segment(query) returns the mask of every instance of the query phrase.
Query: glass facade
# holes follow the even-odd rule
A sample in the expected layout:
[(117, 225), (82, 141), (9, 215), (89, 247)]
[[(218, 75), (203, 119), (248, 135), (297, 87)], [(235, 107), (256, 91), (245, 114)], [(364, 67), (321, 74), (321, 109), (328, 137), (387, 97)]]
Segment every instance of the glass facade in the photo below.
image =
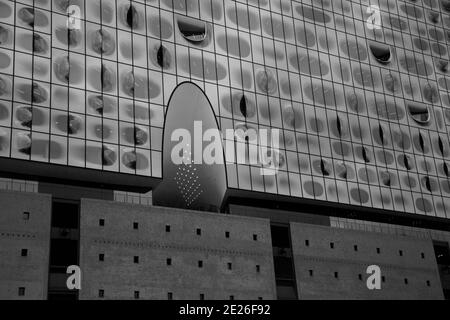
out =
[[(233, 128), (278, 129), (282, 131), (279, 154), (280, 171), (275, 176), (262, 176), (258, 166), (227, 163), (228, 188), (247, 190), (440, 217), (450, 217), (449, 140), (450, 111), (448, 49), (450, 38), (450, 1), (440, 0), (396, 1), (292, 0), (155, 0), (151, 1), (101, 0), (46, 0), (0, 1), (0, 156), (161, 178), (162, 142), (165, 110), (173, 91), (179, 83), (191, 80), (203, 89), (212, 104), (222, 130)], [(71, 4), (79, 8), (79, 25), (74, 27), (74, 16), (66, 12)], [(380, 29), (367, 21), (376, 22), (380, 15)]]

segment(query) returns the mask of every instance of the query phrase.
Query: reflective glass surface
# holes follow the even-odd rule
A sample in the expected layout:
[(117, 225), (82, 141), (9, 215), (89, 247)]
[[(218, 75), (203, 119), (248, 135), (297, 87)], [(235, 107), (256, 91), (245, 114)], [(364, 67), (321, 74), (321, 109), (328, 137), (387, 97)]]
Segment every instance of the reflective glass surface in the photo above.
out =
[[(258, 166), (227, 163), (228, 187), (240, 189), (442, 217), (450, 217), (449, 155), (450, 95), (448, 43), (450, 39), (450, 2), (445, 0), (387, 1), (306, 0), (302, 1), (280, 0), (158, 0), (148, 1), (104, 0), (56, 0), (12, 1), (0, 0), (0, 156), (148, 176), (161, 177), (161, 146), (165, 109), (175, 87), (181, 82), (192, 81), (202, 88), (212, 104), (222, 130), (244, 126), (258, 129), (276, 128), (281, 130), (279, 172), (273, 176), (262, 176)], [(67, 29), (68, 14), (66, 10), (71, 4), (80, 7), (80, 29)], [(379, 8), (380, 28), (368, 27), (374, 13), (367, 8), (375, 3)]]

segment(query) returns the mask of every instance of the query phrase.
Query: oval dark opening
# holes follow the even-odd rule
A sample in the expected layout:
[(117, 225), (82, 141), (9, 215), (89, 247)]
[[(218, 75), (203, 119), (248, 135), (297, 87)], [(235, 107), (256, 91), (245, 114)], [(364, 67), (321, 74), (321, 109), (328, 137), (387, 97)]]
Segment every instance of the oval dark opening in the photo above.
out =
[(428, 106), (420, 104), (416, 104), (410, 103), (408, 104), (407, 105), (407, 109), (409, 113), (413, 120), (419, 124), (424, 125), (428, 124), (430, 121), (430, 114)]
[(247, 109), (247, 100), (245, 96), (243, 95), (241, 99), (240, 100), (240, 111), (242, 115), (242, 116), (246, 117), (248, 116)]
[(331, 173), (327, 170), (325, 161), (323, 160), (321, 160), (320, 166), (322, 174), (325, 176), (329, 176), (330, 174)]
[(378, 62), (383, 64), (387, 64), (391, 62), (391, 50), (389, 46), (387, 46), (379, 44), (370, 44), (370, 49), (373, 55)]
[(201, 42), (205, 40), (207, 36), (207, 26), (205, 22), (196, 20), (191, 18), (183, 17), (179, 17), (177, 21), (178, 27), (181, 33), (186, 40), (196, 43)]
[(365, 162), (368, 163), (370, 162), (370, 160), (367, 154), (366, 148), (364, 147), (362, 147), (362, 156)]

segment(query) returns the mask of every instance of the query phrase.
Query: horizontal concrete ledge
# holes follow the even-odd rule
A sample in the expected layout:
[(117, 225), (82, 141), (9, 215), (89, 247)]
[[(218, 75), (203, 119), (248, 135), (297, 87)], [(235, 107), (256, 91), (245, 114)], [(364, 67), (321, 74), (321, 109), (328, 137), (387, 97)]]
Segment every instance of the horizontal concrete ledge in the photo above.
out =
[(86, 168), (77, 167), (47, 163), (43, 163), (27, 160), (4, 158), (0, 158), (0, 173), (1, 177), (28, 180), (36, 180), (36, 181), (87, 187), (133, 192), (145, 193), (156, 187), (162, 180), (154, 177), (147, 177), (129, 174)]
[(225, 206), (222, 208), (223, 212), (228, 210), (229, 205), (237, 205), (258, 208), (273, 209), (308, 214), (337, 217), (399, 225), (428, 229), (446, 231), (450, 231), (450, 219), (388, 210), (336, 203), (320, 200), (310, 199), (252, 191), (233, 189), (229, 188), (226, 193), (224, 202)]

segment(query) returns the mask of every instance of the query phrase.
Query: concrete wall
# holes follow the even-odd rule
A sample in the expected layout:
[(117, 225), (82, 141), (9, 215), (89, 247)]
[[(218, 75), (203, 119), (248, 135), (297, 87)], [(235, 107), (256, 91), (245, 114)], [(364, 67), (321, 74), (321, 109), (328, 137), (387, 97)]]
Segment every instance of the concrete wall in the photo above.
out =
[[(242, 216), (223, 215), (168, 208), (141, 206), (107, 201), (83, 199), (81, 203), (81, 217), (80, 264), (82, 271), (82, 288), (79, 299), (98, 299), (99, 289), (104, 290), (105, 299), (134, 299), (134, 291), (139, 291), (140, 299), (167, 299), (169, 291), (173, 294), (173, 299), (198, 299), (202, 293), (206, 299), (228, 299), (231, 295), (236, 299), (276, 298), (270, 227), (269, 220)], [(418, 239), (411, 237), (342, 229), (291, 222), (291, 233), (298, 289), (301, 299), (442, 299), (443, 295), (431, 240)], [(0, 191), (0, 299), (45, 299), (47, 295), (50, 229), (51, 197), (44, 194)], [(366, 267), (373, 264), (379, 265), (385, 278), (380, 291), (369, 291), (366, 286)], [(20, 287), (25, 287), (25, 296), (19, 297), (18, 292)], [(21, 257), (21, 249), (28, 249), (28, 257)], [(24, 220), (23, 212), (30, 212), (30, 220)], [(172, 266), (166, 266), (166, 258), (172, 258)], [(139, 264), (134, 264), (133, 256), (139, 256)], [(105, 261), (99, 261), (99, 254), (105, 254)], [(99, 219), (104, 219), (105, 227), (99, 226)], [(203, 260), (203, 268), (198, 267), (198, 260)], [(138, 230), (133, 229), (133, 222), (138, 223)], [(197, 235), (196, 228), (201, 228), (201, 236)], [(228, 262), (232, 262), (232, 270), (228, 270)], [(170, 233), (166, 232), (166, 225), (170, 225)], [(225, 232), (230, 232), (230, 238), (226, 238)], [(255, 271), (258, 264), (261, 272)], [(257, 235), (257, 241), (253, 240), (253, 235)], [(330, 248), (330, 243), (334, 243), (334, 249)], [(403, 283), (406, 277), (409, 284)], [(333, 277), (338, 271), (338, 278)], [(305, 240), (310, 242), (306, 247)], [(314, 272), (310, 277), (309, 270)]]
[[(49, 264), (50, 223), (51, 211), (51, 196), (42, 194), (19, 192), (0, 191), (0, 299), (46, 299)], [(19, 296), (18, 292), (20, 287), (25, 287), (25, 296)], [(28, 256), (22, 258), (21, 249), (28, 249)], [(23, 213), (30, 212), (29, 220), (24, 220)]]
[(229, 212), (234, 215), (263, 218), (266, 219), (269, 219), (271, 222), (289, 224), (287, 223), (294, 222), (312, 224), (319, 225), (330, 226), (330, 219), (328, 216), (298, 212), (295, 212), (283, 210), (268, 209), (231, 204), (229, 206)]
[[(298, 289), (301, 299), (443, 299), (443, 295), (435, 258), (432, 241), (413, 238), (360, 231), (339, 229), (295, 223), (291, 223), (291, 233)], [(366, 283), (368, 276), (365, 271), (369, 265), (378, 265), (385, 280), (381, 285), (381, 290), (368, 290)], [(309, 270), (313, 270), (314, 275), (310, 276)], [(335, 278), (334, 272), (338, 272), (338, 279)], [(330, 243), (334, 243), (334, 249), (330, 248)], [(362, 274), (362, 281), (357, 277)], [(408, 278), (408, 285), (403, 281)], [(357, 251), (353, 248), (357, 244)], [(309, 246), (305, 245), (308, 239)], [(401, 257), (400, 250), (404, 253)], [(380, 253), (376, 253), (379, 247)], [(429, 280), (430, 286), (426, 285)]]
[[(206, 299), (229, 299), (230, 295), (237, 299), (272, 299), (276, 297), (269, 221), (267, 220), (157, 207), (148, 207), (95, 200), (84, 200), (81, 204), (81, 269), (83, 273), (80, 299), (98, 299), (99, 289), (104, 290), (105, 299), (134, 299), (134, 291), (139, 291), (140, 299), (167, 299), (169, 291), (173, 294), (173, 299), (198, 299), (202, 293)], [(172, 258), (172, 266), (166, 266), (166, 258)], [(105, 219), (105, 227), (99, 226), (99, 219)], [(139, 230), (133, 230), (133, 222), (139, 223)], [(99, 254), (105, 254), (105, 262), (99, 261)], [(139, 256), (139, 264), (135, 264), (133, 260), (134, 256)], [(203, 268), (198, 267), (198, 260), (203, 260)], [(166, 225), (170, 225), (171, 232), (166, 233)], [(232, 262), (232, 270), (228, 270), (228, 262)], [(196, 232), (197, 228), (201, 228), (201, 237)], [(230, 232), (230, 239), (225, 236), (226, 231)], [(256, 265), (260, 265), (260, 273), (256, 271)], [(257, 241), (253, 240), (253, 235), (257, 235)]]

